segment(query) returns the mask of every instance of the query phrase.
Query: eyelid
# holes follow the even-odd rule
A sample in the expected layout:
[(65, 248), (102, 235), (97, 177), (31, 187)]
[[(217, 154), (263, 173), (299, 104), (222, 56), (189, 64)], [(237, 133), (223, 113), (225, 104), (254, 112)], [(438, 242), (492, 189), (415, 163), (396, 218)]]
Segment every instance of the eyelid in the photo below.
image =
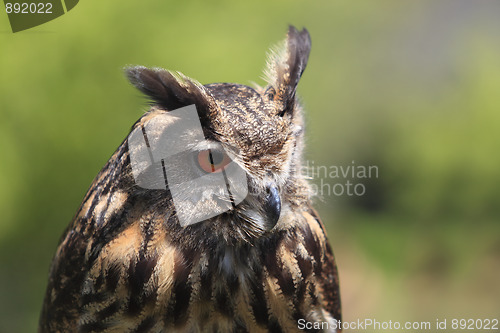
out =
[(222, 151), (223, 149), (221, 144), (217, 142), (209, 141), (205, 140), (205, 141), (198, 142), (194, 144), (189, 147), (191, 150), (198, 151), (198, 152), (210, 149), (213, 150)]

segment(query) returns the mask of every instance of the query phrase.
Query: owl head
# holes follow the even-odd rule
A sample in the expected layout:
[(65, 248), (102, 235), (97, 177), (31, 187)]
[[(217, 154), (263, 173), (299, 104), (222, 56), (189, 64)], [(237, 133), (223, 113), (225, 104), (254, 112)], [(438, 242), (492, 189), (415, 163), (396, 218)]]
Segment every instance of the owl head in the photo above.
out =
[[(130, 146), (134, 134), (150, 148), (151, 136), (162, 137), (163, 133), (171, 133), (155, 143), (165, 149), (181, 144), (184, 149), (178, 149), (169, 162), (157, 159), (157, 163), (136, 168), (136, 181), (151, 175), (150, 184), (168, 187), (163, 199), (170, 205), (174, 204), (177, 215), (198, 221), (202, 217), (199, 223), (228, 238), (235, 237), (247, 239), (258, 237), (274, 228), (285, 228), (286, 213), (305, 203), (309, 197), (308, 187), (300, 172), (303, 135), (302, 111), (296, 96), (296, 88), (307, 63), (311, 45), (310, 37), (306, 28), (299, 32), (292, 25), (283, 44), (271, 51), (265, 71), (267, 86), (254, 88), (240, 84), (218, 83), (203, 85), (179, 73), (157, 68), (131, 67), (126, 70), (129, 80), (151, 100), (151, 108), (134, 126), (128, 139), (131, 160), (141, 152)], [(179, 123), (187, 124), (189, 106), (195, 107), (197, 117), (193, 121), (201, 127), (199, 131)], [(209, 179), (202, 186), (196, 185), (186, 186), (188, 180), (198, 178)], [(210, 182), (211, 177), (224, 180), (227, 185), (232, 185), (233, 192), (216, 182)], [(146, 131), (149, 127), (152, 131), (148, 139)], [(202, 140), (189, 140), (201, 136)], [(190, 224), (189, 228), (201, 228)], [(205, 214), (210, 209), (214, 214)], [(229, 165), (234, 172), (230, 174)]]

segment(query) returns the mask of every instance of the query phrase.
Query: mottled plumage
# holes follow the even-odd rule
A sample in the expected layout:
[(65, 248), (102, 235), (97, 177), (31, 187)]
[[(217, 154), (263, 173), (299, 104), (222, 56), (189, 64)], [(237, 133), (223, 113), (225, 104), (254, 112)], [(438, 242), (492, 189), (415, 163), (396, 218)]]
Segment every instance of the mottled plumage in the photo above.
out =
[(239, 153), (233, 159), (247, 174), (248, 196), (233, 209), (204, 221), (183, 227), (179, 223), (169, 190), (152, 190), (138, 187), (132, 175), (129, 148), (125, 140), (94, 180), (75, 217), (63, 236), (50, 270), (50, 277), (41, 317), (39, 332), (297, 332), (298, 320), (329, 322), (340, 319), (340, 301), (336, 266), (323, 226), (311, 205), (309, 186), (300, 172), (303, 143), (303, 127), (302, 110), (295, 97), (296, 86), (306, 66), (311, 45), (308, 32), (290, 27), (283, 48), (272, 54), (266, 71), (268, 86), (264, 88), (225, 83), (203, 85), (178, 73), (140, 67), (128, 68), (127, 73), (132, 83), (153, 100), (151, 108), (132, 128), (142, 128), (152, 117), (195, 103), (206, 140), (234, 146)]

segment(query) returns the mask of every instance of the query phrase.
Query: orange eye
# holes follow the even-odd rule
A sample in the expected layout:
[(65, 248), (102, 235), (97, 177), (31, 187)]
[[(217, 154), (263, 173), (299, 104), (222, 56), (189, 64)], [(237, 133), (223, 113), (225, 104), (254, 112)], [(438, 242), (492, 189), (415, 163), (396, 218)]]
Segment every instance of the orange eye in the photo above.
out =
[(206, 172), (209, 173), (219, 172), (223, 170), (229, 163), (231, 161), (227, 154), (223, 152), (214, 150), (207, 149), (198, 153), (198, 163), (201, 169)]

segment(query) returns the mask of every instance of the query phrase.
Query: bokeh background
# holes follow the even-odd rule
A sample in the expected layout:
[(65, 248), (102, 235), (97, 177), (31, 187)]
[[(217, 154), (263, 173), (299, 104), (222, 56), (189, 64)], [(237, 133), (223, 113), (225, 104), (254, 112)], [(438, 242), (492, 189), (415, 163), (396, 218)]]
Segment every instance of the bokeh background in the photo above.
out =
[[(71, 12), (42, 26), (15, 34), (11, 33), (6, 14), (0, 16), (0, 332), (35, 332), (50, 262), (62, 232), (71, 219), (92, 180), (145, 109), (145, 100), (125, 79), (121, 68), (132, 63), (182, 71), (204, 83), (219, 82), (260, 83), (267, 49), (283, 38), (288, 24), (309, 28), (313, 43), (309, 64), (298, 89), (307, 113), (307, 159), (317, 166), (377, 165), (379, 177), (350, 179), (354, 184), (362, 183), (367, 191), (362, 197), (320, 193), (315, 202), (325, 223), (339, 265), (345, 321), (370, 318), (380, 321), (431, 321), (458, 318), (500, 318), (500, 2), (496, 0), (348, 1), (155, 1), (81, 1)], [(346, 183), (344, 178), (316, 177), (315, 183)]]

